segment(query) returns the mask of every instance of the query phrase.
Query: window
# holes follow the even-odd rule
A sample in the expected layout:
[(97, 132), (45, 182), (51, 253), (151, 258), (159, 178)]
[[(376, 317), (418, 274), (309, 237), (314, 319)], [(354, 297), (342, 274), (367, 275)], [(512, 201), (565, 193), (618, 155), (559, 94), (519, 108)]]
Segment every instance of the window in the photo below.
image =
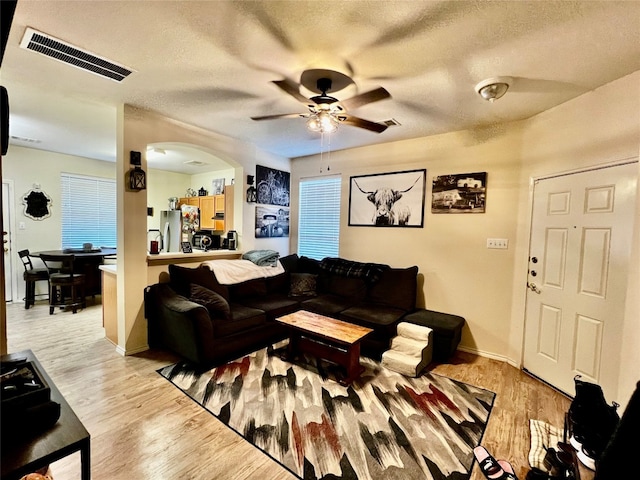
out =
[(340, 209), (341, 185), (341, 176), (302, 180), (300, 181), (298, 236), (298, 254), (320, 260), (326, 257), (339, 257)]
[(61, 182), (62, 248), (81, 248), (84, 243), (91, 243), (95, 246), (103, 246), (114, 247), (117, 243), (116, 231), (117, 227), (116, 212), (116, 180), (84, 176), (62, 173)]

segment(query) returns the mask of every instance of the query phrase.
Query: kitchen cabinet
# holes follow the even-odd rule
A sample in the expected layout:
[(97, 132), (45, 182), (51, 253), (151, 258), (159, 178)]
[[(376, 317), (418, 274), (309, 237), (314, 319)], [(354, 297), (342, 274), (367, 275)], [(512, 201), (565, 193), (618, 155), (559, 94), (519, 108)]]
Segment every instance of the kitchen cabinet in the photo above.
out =
[(233, 228), (233, 186), (225, 186), (225, 194), (209, 196), (184, 197), (179, 199), (180, 205), (188, 205), (197, 206), (200, 210), (200, 229), (206, 230), (225, 231)]
[(188, 197), (180, 198), (179, 201), (180, 205), (186, 205), (195, 206), (199, 207), (199, 199), (202, 197)]

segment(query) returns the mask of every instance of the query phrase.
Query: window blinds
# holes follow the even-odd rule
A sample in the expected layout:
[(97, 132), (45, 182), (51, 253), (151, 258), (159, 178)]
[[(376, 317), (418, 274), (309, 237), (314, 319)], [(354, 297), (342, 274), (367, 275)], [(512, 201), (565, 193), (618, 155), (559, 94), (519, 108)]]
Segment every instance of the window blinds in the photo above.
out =
[(339, 257), (340, 212), (341, 188), (341, 176), (315, 179), (301, 180), (299, 201), (298, 254), (320, 260), (326, 257)]
[(63, 173), (61, 179), (62, 248), (81, 248), (84, 243), (91, 243), (95, 246), (115, 247), (117, 243), (116, 231), (117, 227), (116, 210), (116, 180)]

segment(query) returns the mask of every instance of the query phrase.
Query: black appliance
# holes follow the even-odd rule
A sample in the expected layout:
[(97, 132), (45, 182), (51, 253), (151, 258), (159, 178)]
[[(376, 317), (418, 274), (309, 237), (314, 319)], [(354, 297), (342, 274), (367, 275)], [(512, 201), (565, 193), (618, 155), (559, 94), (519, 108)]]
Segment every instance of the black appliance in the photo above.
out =
[(227, 234), (227, 245), (229, 250), (236, 250), (238, 247), (238, 236), (236, 231), (234, 230), (230, 230)]
[(221, 236), (205, 230), (201, 230), (193, 234), (192, 241), (193, 246), (195, 249), (206, 250), (221, 249)]

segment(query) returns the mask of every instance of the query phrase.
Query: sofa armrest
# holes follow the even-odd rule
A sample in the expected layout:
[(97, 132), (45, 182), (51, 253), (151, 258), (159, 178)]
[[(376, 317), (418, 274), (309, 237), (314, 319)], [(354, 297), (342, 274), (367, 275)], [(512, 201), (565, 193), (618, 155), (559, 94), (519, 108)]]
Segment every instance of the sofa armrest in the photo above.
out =
[(148, 322), (149, 345), (153, 347), (158, 346), (164, 346), (178, 353), (189, 360), (201, 364), (206, 364), (210, 359), (207, 353), (214, 351), (214, 333), (211, 316), (206, 308), (178, 294), (167, 284), (158, 284), (147, 287), (145, 294), (145, 312)]

